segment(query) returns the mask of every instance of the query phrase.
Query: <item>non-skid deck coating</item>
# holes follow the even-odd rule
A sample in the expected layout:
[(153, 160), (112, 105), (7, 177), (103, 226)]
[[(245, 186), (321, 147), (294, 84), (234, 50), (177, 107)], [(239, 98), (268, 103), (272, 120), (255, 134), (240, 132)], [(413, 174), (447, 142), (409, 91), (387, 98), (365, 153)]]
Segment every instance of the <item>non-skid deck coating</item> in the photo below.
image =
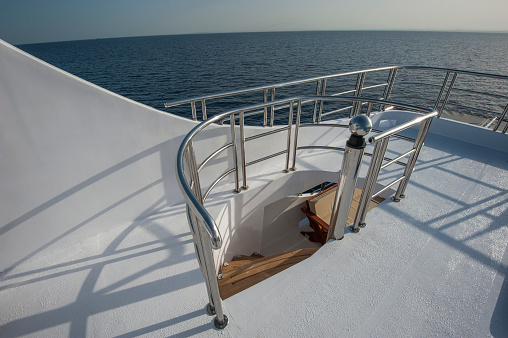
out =
[[(230, 323), (223, 332), (213, 329), (213, 317), (206, 315), (206, 287), (198, 267), (182, 206), (154, 205), (152, 217), (83, 240), (78, 248), (61, 247), (33, 257), (2, 278), (0, 286), (0, 337), (26, 335), (53, 337), (60, 336), (188, 336), (193, 335), (230, 337), (251, 336), (455, 336), (459, 337), (502, 336), (508, 332), (507, 318), (508, 214), (508, 154), (503, 153), (429, 134), (403, 202), (398, 203), (388, 200), (372, 210), (367, 217), (367, 227), (356, 234), (346, 232), (344, 240), (328, 243), (308, 259), (226, 300), (223, 304)], [(389, 172), (380, 179), (392, 180)], [(299, 163), (299, 168), (305, 168), (305, 163)]]

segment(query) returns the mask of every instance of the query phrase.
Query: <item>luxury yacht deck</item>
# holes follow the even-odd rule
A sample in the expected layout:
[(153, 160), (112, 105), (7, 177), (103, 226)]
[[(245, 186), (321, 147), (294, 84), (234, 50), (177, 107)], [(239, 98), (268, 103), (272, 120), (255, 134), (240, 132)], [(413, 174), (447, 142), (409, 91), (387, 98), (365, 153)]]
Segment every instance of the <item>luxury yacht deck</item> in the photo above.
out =
[[(204, 280), (197, 263), (184, 211), (184, 203), (167, 207), (162, 199), (145, 212), (149, 216), (82, 240), (71, 248), (62, 246), (34, 255), (3, 277), (0, 286), (0, 336), (5, 337), (27, 335), (52, 337), (63, 336), (189, 336), (194, 334), (204, 336), (431, 336), (438, 335), (468, 337), (487, 336), (505, 336), (508, 331), (508, 286), (506, 279), (508, 268), (508, 153), (433, 134), (431, 129), (403, 200), (399, 203), (387, 200), (367, 214), (367, 228), (357, 233), (346, 232), (344, 240), (329, 242), (307, 260), (224, 301), (229, 326), (220, 332), (213, 327), (214, 317), (206, 314), (205, 306), (208, 301)], [(305, 163), (299, 161), (296, 167), (305, 169)], [(321, 157), (317, 156), (312, 161), (315, 165)]]

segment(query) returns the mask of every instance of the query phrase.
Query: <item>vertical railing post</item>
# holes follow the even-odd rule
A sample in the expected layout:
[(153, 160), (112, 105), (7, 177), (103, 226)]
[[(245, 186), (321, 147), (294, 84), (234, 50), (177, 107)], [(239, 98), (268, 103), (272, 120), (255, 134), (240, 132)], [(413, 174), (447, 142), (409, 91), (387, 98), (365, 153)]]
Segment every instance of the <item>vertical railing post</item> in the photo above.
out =
[(413, 147), (415, 150), (410, 156), (406, 165), (405, 170), (403, 174), (404, 178), (400, 183), (395, 195), (394, 194), (393, 200), (397, 202), (401, 200), (400, 199), (405, 197), (404, 193), (412, 173), (420, 152), (424, 144), (425, 139), (431, 123), (433, 118), (430, 118), (421, 123), (421, 125)]
[(240, 144), (241, 154), (242, 174), (242, 178), (243, 182), (242, 189), (247, 190), (248, 188), (247, 182), (246, 165), (245, 141), (244, 115), (244, 111), (241, 111), (239, 115), (240, 125)]
[(291, 171), (295, 171), (296, 169), (296, 161), (298, 145), (298, 139), (300, 123), (301, 111), (301, 106), (302, 100), (300, 99), (297, 104), (297, 111), (295, 127), (295, 132), (294, 137), (295, 137), (294, 141), (293, 152), (293, 160), (292, 165), (290, 169)]
[(202, 100), (201, 101), (202, 113), (202, 117), (203, 121), (207, 120), (207, 118), (206, 103), (204, 99)]
[[(323, 110), (324, 100), (320, 100), (320, 103), (318, 117), (318, 123), (322, 122), (321, 121), (322, 115)], [(321, 89), (321, 96), (324, 96), (325, 94), (326, 87), (327, 81), (326, 77), (324, 80), (323, 78)]]
[(389, 140), (389, 136), (375, 143), (373, 153), (361, 196), (359, 204), (358, 209), (352, 229), (353, 232), (358, 232), (360, 227), (365, 226), (365, 219), (373, 192), (374, 187), (376, 183), (382, 164)]
[[(313, 115), (313, 118), (312, 123), (315, 124), (317, 119), (317, 112), (318, 104), (318, 100), (315, 100)], [(322, 80), (317, 80), (316, 91), (316, 95), (317, 97), (320, 93)]]
[(212, 288), (209, 280), (207, 270), (205, 266), (205, 263), (202, 258), (204, 257), (204, 252), (201, 235), (201, 231), (199, 231), (199, 222), (196, 216), (192, 212), (189, 206), (187, 204), (187, 215), (188, 223), (191, 229), (192, 235), (193, 235), (194, 247), (198, 262), (201, 272), (204, 277), (208, 295), (209, 299), (209, 303), (207, 306), (207, 312), (211, 315), (216, 314), (215, 307), (215, 301), (212, 296)]
[(433, 109), (436, 110), (437, 110), (443, 94), (447, 85), (450, 74), (449, 70), (446, 74), (445, 78), (442, 85), (439, 93), (434, 106)]
[(223, 312), (217, 278), (215, 270), (215, 265), (212, 253), (212, 249), (210, 241), (208, 235), (202, 226), (198, 226), (201, 235), (203, 247), (203, 259), (205, 263), (206, 273), (205, 278), (208, 278), (210, 286), (211, 298), (213, 301), (211, 312), (215, 312), (216, 316), (214, 321), (214, 325), (219, 329), (223, 329), (227, 326), (228, 320), (227, 316)]
[[(365, 78), (365, 73), (363, 72), (358, 74), (357, 81), (355, 89), (355, 93), (354, 96), (356, 97), (360, 97), (362, 92)], [(361, 108), (362, 102), (358, 101), (354, 101), (351, 108), (350, 115), (351, 118), (359, 114)]]
[(195, 101), (192, 101), (191, 104), (191, 108), (192, 118), (195, 122), (197, 119), (196, 106)]
[(437, 98), (433, 109), (438, 111), (438, 117), (441, 117), (442, 113), (443, 112), (450, 95), (455, 82), (457, 77), (457, 73), (454, 73), (454, 74), (451, 81), (449, 85), (444, 99), (440, 109), (438, 109), (439, 104), (443, 95), (448, 84), (448, 80), (451, 73), (449, 70), (446, 74), (446, 75), (444, 80)]
[(453, 87), (456, 80), (457, 76), (458, 73), (454, 73), (451, 82), (449, 86), (444, 100), (442, 104), (441, 109), (437, 112), (439, 112), (438, 117), (441, 117), (442, 114), (449, 98)]
[[(267, 125), (267, 107), (264, 107), (263, 124), (264, 127), (268, 126)], [(264, 99), (264, 103), (267, 103), (268, 97), (268, 89), (264, 89), (263, 97)]]
[[(209, 236), (200, 224), (200, 222), (187, 205), (187, 217), (192, 232), (199, 265), (205, 281), (209, 298), (209, 303), (206, 310), (211, 314), (216, 314), (214, 325), (219, 329), (225, 328), (228, 322), (228, 318), (223, 312), (222, 306), (215, 269), (215, 265), (212, 253), (212, 249)], [(203, 203), (196, 160), (192, 142), (190, 141), (185, 155), (191, 179), (191, 188), (194, 194), (201, 204)]]
[(199, 178), (199, 173), (198, 173), (196, 160), (195, 153), (193, 147), (193, 141), (191, 140), (188, 145), (187, 151), (188, 153), (189, 167), (191, 179), (191, 190), (192, 188), (194, 194), (201, 204), (203, 204), (203, 200)]
[(395, 79), (397, 73), (397, 69), (395, 68), (393, 69), (391, 69), (387, 80), (387, 86), (385, 89), (383, 96), (383, 100), (388, 100), (391, 94), (393, 87)]
[[(271, 105), (270, 116), (270, 127), (273, 127), (274, 123), (275, 113), (275, 106), (273, 105)], [(275, 99), (275, 88), (272, 88), (271, 93), (271, 101), (273, 102)]]
[[(501, 114), (497, 123), (493, 130), (496, 131), (501, 127), (501, 125), (505, 118), (508, 112), (508, 104), (507, 104), (504, 109), (503, 113)], [(506, 127), (505, 130), (502, 132), (506, 132)], [(508, 124), (507, 125), (508, 127)]]
[(367, 110), (365, 114), (366, 115), (370, 117), (370, 115), (372, 108), (372, 104), (374, 103), (370, 102), (368, 104)]
[(235, 187), (234, 191), (235, 193), (239, 193), (241, 191), (239, 187), (239, 171), (238, 166), (237, 145), (236, 141), (235, 122), (235, 114), (231, 112), (230, 118), (232, 146), (233, 146), (233, 159), (234, 163), (233, 163), (235, 171), (234, 170), (235, 176)]
[[(387, 80), (387, 85), (383, 94), (383, 100), (388, 100), (391, 94), (393, 87), (395, 79), (397, 72), (397, 70), (398, 69), (394, 68), (390, 70)], [(384, 111), (384, 105), (381, 105), (380, 108), (381, 111)]]
[(289, 171), (290, 152), (291, 146), (292, 123), (293, 121), (293, 102), (295, 101), (290, 101), (289, 106), (288, 130), (287, 139), (287, 144), (286, 161), (285, 168), (283, 171), (284, 173), (288, 173)]
[(369, 117), (365, 115), (359, 115), (352, 118), (349, 124), (351, 135), (346, 144), (334, 202), (330, 221), (327, 240), (334, 239), (341, 240), (344, 236), (344, 229), (347, 225), (347, 221), (349, 210), (351, 205), (365, 147), (365, 136), (369, 133), (372, 128), (372, 123)]

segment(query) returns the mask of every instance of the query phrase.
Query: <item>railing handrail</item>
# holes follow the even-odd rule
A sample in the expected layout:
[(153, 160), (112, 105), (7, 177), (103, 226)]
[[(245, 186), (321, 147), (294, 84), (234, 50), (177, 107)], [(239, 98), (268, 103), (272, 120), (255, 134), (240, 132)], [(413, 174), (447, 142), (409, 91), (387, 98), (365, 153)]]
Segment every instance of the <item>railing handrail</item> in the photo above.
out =
[[(207, 120), (203, 121), (192, 129), (185, 137), (182, 142), (178, 151), (176, 170), (179, 185), (184, 193), (184, 197), (188, 204), (204, 224), (212, 242), (212, 246), (216, 249), (220, 248), (222, 240), (219, 230), (214, 220), (195, 196), (185, 178), (183, 166), (184, 151), (197, 134), (208, 126), (229, 116), (252, 110), (261, 109), (276, 104), (295, 103), (299, 101), (308, 100), (341, 101), (366, 102), (370, 103), (391, 105), (400, 108), (417, 111), (432, 115), (428, 117), (424, 116), (416, 118), (419, 121), (434, 116), (438, 113), (429, 108), (418, 107), (413, 105), (403, 104), (392, 101), (359, 97), (333, 96), (298, 96), (287, 99), (283, 99), (266, 103), (262, 103), (235, 109), (216, 115)], [(379, 135), (390, 133), (391, 136), (404, 128), (393, 128)], [(390, 131), (397, 129), (397, 131)], [(417, 124), (418, 122), (412, 123)]]
[[(263, 109), (275, 105), (286, 104), (289, 108), (288, 126), (283, 128), (275, 127), (288, 132), (286, 150), (250, 162), (251, 164), (263, 161), (285, 153), (286, 157), (284, 173), (295, 169), (298, 146), (298, 130), (300, 126), (300, 119), (302, 102), (306, 100), (319, 102), (332, 101), (353, 102), (351, 113), (359, 114), (363, 105), (368, 103), (367, 114), (369, 114), (373, 104), (387, 105), (426, 114), (403, 124), (401, 128), (395, 127), (379, 135), (387, 137), (420, 122), (432, 118), (438, 114), (435, 110), (397, 102), (356, 96), (338, 96), (312, 95), (310, 96), (297, 96), (290, 98), (256, 104), (227, 111), (204, 121), (195, 126), (184, 138), (178, 150), (176, 165), (177, 180), (186, 202), (189, 222), (194, 241), (199, 264), (205, 278), (210, 301), (208, 308), (217, 315), (215, 319), (216, 328), (224, 328), (227, 324), (227, 317), (223, 312), (217, 280), (214, 273), (216, 268), (211, 251), (220, 248), (222, 244), (222, 238), (218, 227), (214, 219), (208, 212), (204, 206), (204, 202), (209, 193), (222, 179), (235, 172), (235, 192), (240, 192), (239, 181), (238, 150), (236, 144), (236, 116), (238, 114), (240, 134), (240, 149), (243, 185), (241, 189), (248, 189), (247, 182), (245, 146), (246, 140), (258, 138), (245, 138), (244, 123), (244, 112)], [(228, 117), (230, 118), (231, 142), (211, 151), (201, 164), (197, 163), (193, 145), (195, 137), (207, 127)], [(203, 196), (200, 184), (199, 171), (205, 167), (213, 157), (231, 146), (233, 147), (233, 169), (229, 169), (215, 180)], [(296, 123), (293, 130), (293, 114), (295, 102), (297, 107), (296, 114)], [(293, 147), (293, 167), (289, 169), (291, 149)], [(203, 240), (201, 228), (206, 231), (208, 238)], [(270, 131), (262, 133), (260, 137), (274, 134)], [(184, 159), (189, 176), (188, 181), (184, 167)], [(294, 141), (291, 140), (291, 135), (294, 130)], [(359, 166), (356, 170), (356, 176), (358, 173)], [(396, 162), (398, 158), (391, 161)]]
[[(343, 73), (339, 73), (328, 75), (309, 78), (267, 85), (247, 88), (246, 89), (236, 90), (225, 92), (217, 93), (180, 100), (171, 101), (164, 104), (165, 108), (168, 108), (184, 104), (206, 100), (226, 97), (236, 95), (246, 94), (267, 89), (278, 88), (310, 82), (333, 78), (354, 75), (364, 73), (376, 72), (386, 70), (396, 69), (399, 66), (392, 66), (388, 67), (383, 67), (350, 72)], [(276, 101), (270, 101), (271, 104)]]
[(184, 172), (183, 167), (184, 153), (189, 143), (193, 137), (207, 126), (217, 120), (217, 116), (214, 117), (203, 122), (193, 128), (184, 138), (179, 148), (177, 155), (176, 167), (177, 181), (182, 191), (187, 204), (193, 210), (195, 215), (205, 224), (205, 228), (210, 238), (213, 249), (219, 249), (222, 245), (222, 237), (218, 228), (214, 220), (195, 196), (187, 182)]
[(418, 66), (406, 65), (404, 66), (394, 66), (395, 69), (416, 69), (427, 70), (447, 72), (476, 76), (494, 78), (506, 80), (508, 80), (508, 75), (504, 75), (488, 73), (469, 71), (462, 70), (450, 68), (435, 67), (423, 66)]
[(427, 119), (432, 118), (438, 115), (438, 111), (433, 110), (426, 115), (420, 116), (402, 124), (385, 131), (373, 136), (369, 137), (368, 141), (371, 144), (396, 134), (401, 131), (409, 128)]
[(179, 100), (170, 101), (163, 104), (167, 108), (172, 107), (188, 103), (197, 102), (204, 100), (214, 99), (243, 94), (246, 94), (267, 89), (278, 88), (326, 79), (374, 72), (398, 69), (414, 69), (435, 71), (450, 72), (461, 74), (484, 77), (508, 80), (508, 75), (503, 75), (488, 73), (461, 70), (450, 68), (433, 67), (423, 66), (404, 65), (402, 66), (396, 66), (382, 67), (342, 73), (338, 73), (334, 74), (303, 79), (254, 87), (250, 87), (245, 89), (216, 93)]

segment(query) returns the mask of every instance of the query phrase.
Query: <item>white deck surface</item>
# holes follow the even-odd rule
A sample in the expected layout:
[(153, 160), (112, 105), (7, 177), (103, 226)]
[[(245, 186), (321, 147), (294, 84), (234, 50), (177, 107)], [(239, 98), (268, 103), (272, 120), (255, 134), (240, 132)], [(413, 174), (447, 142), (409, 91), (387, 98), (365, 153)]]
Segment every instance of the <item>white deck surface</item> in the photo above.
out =
[(224, 306), (230, 322), (225, 330), (217, 332), (204, 309), (208, 301), (204, 281), (197, 263), (182, 206), (153, 205), (150, 217), (82, 240), (78, 246), (63, 247), (34, 256), (2, 278), (0, 282), (0, 337), (28, 335), (50, 337), (73, 336), (188, 336), (192, 335), (243, 336), (454, 336), (458, 337), (501, 336), (508, 335), (508, 285), (506, 281), (508, 266), (508, 154), (459, 142), (430, 134), (406, 193), (407, 197), (400, 203), (386, 201), (367, 215), (367, 227), (356, 234), (346, 232), (345, 240), (328, 243), (309, 259), (225, 301)]

